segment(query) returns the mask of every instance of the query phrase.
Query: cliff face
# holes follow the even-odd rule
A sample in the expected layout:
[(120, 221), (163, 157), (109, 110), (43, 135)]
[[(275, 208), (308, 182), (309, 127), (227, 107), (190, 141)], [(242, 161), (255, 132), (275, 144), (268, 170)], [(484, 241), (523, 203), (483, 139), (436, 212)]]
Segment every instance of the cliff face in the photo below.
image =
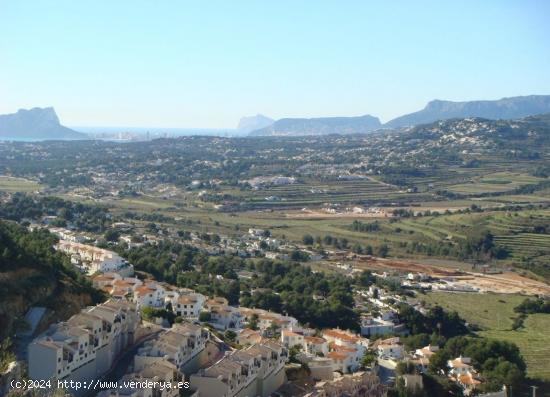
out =
[(51, 106), (47, 108), (34, 108), (29, 110), (21, 109), (17, 112), (12, 114), (0, 115), (0, 139), (21, 140), (29, 139), (44, 140), (52, 140), (56, 139), (63, 140), (72, 140), (87, 139), (87, 135), (62, 126), (55, 111)]
[(393, 128), (410, 126), (429, 123), (439, 120), (455, 118), (464, 118), (477, 117), (495, 120), (502, 119), (513, 119), (546, 113), (550, 112), (550, 95), (533, 95), (527, 96), (505, 98), (498, 100), (491, 100), (458, 102), (438, 100), (434, 100), (428, 103), (425, 108), (419, 111), (399, 117), (388, 122), (383, 126)]

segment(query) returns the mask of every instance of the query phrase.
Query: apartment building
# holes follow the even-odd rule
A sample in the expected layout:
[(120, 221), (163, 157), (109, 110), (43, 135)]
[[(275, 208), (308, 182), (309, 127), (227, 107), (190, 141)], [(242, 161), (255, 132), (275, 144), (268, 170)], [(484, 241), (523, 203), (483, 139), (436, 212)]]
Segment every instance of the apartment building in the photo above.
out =
[(363, 346), (365, 349), (368, 348), (369, 340), (361, 337), (358, 335), (350, 331), (347, 331), (336, 328), (337, 329), (328, 329), (323, 331), (322, 334), (323, 338), (328, 341), (327, 342), (331, 343), (331, 342), (337, 345), (342, 346), (354, 347), (358, 345)]
[(378, 317), (364, 317), (361, 321), (361, 335), (367, 337), (382, 335), (391, 334), (395, 332), (395, 325), (393, 321), (385, 319)]
[(327, 357), (332, 359), (334, 363), (334, 370), (344, 373), (354, 372), (360, 367), (362, 359), (365, 353), (369, 343), (368, 339), (362, 338), (358, 335), (351, 332), (338, 329), (331, 329), (323, 331), (323, 337), (328, 343), (329, 350)]
[(133, 344), (135, 336), (140, 320), (139, 313), (133, 303), (122, 301), (111, 300), (103, 304), (85, 309), (80, 313), (75, 315), (65, 322), (54, 324), (44, 333), (33, 340), (28, 346), (29, 375), (30, 379), (53, 379), (82, 381), (100, 376), (108, 370), (123, 349)]
[[(183, 380), (182, 376), (178, 371), (175, 365), (165, 361), (157, 361), (131, 373), (124, 375), (118, 382), (118, 388), (103, 391), (98, 393), (98, 397), (177, 397), (182, 389), (178, 387)], [(142, 387), (148, 384), (153, 384), (153, 382), (162, 382), (163, 386), (151, 387)], [(171, 387), (165, 387), (168, 383)]]
[(199, 315), (203, 308), (206, 301), (206, 297), (200, 293), (196, 293), (190, 290), (188, 291), (183, 291), (172, 306), (175, 314), (184, 318), (185, 319), (194, 320), (198, 319)]
[(146, 342), (144, 346), (139, 349), (134, 359), (134, 365), (135, 369), (142, 369), (153, 363), (161, 361), (165, 361), (175, 366), (176, 369), (180, 370), (204, 349), (210, 336), (208, 331), (197, 325), (185, 322), (173, 325), (171, 329), (160, 334), (157, 338)]
[(268, 397), (285, 382), (284, 366), (288, 358), (288, 350), (281, 345), (270, 341), (260, 343), (243, 350), (232, 352), (210, 367), (200, 371), (196, 374), (192, 375), (190, 381), (192, 390), (196, 390), (201, 397), (236, 397), (257, 396)]
[(106, 272), (108, 273), (98, 274), (92, 277), (92, 283), (95, 288), (100, 289), (115, 298), (121, 299), (128, 296), (133, 295), (135, 289), (143, 284), (143, 282), (137, 278), (133, 277), (123, 277), (117, 273)]
[(54, 248), (71, 256), (71, 262), (83, 272), (89, 275), (92, 275), (98, 272), (102, 273), (113, 272), (117, 273), (125, 277), (134, 275), (134, 267), (124, 259), (114, 252), (89, 245), (64, 240), (60, 240)]
[(297, 355), (297, 359), (302, 363), (307, 364), (308, 368), (309, 368), (312, 379), (317, 380), (329, 380), (333, 379), (334, 371), (334, 361), (330, 358), (326, 357), (322, 357), (304, 352)]
[(53, 227), (49, 227), (48, 229), (52, 234), (56, 235), (59, 239), (64, 240), (71, 242), (77, 243), (81, 243), (87, 240), (88, 239), (84, 236), (80, 235), (71, 230), (69, 230), (65, 228)]
[(312, 391), (304, 395), (304, 397), (338, 397), (342, 396), (357, 397), (382, 397), (386, 395), (386, 389), (381, 383), (379, 378), (375, 373), (369, 372), (359, 372), (352, 374), (344, 375), (333, 380), (318, 382), (315, 386)]
[(211, 324), (216, 328), (221, 330), (234, 329), (238, 329), (242, 328), (243, 322), (243, 316), (237, 308), (228, 305), (227, 299), (220, 297), (215, 297), (215, 298), (207, 300), (204, 305), (204, 309), (210, 312), (211, 316)]
[(304, 336), (301, 334), (291, 331), (292, 330), (283, 329), (281, 332), (281, 342), (285, 347), (290, 348), (295, 347), (293, 346), (298, 346), (302, 347), (304, 344)]
[(257, 319), (257, 327), (263, 332), (273, 327), (283, 330), (284, 329), (292, 329), (298, 327), (298, 322), (296, 318), (261, 309), (255, 309), (243, 307), (240, 307), (239, 310), (245, 322), (250, 322), (253, 316)]
[(329, 347), (328, 343), (326, 339), (320, 337), (310, 336), (304, 336), (303, 351), (310, 354), (315, 355), (321, 355), (326, 356), (329, 351)]
[(247, 345), (251, 345), (255, 344), (260, 343), (263, 338), (262, 337), (261, 333), (258, 331), (253, 330), (249, 328), (246, 328), (241, 330), (237, 333), (237, 337), (236, 339), (237, 343), (243, 346)]

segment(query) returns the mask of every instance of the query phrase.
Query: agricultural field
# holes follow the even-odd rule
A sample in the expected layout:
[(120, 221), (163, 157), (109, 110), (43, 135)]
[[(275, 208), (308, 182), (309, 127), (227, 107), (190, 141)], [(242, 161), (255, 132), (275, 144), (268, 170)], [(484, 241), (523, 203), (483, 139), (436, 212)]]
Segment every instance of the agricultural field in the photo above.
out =
[(550, 367), (547, 362), (550, 355), (550, 314), (539, 314), (529, 315), (525, 321), (523, 328), (512, 330), (512, 323), (517, 314), (512, 310), (526, 298), (520, 295), (498, 294), (445, 293), (440, 292), (432, 292), (420, 297), (429, 305), (437, 304), (447, 309), (457, 311), (461, 317), (480, 328), (479, 335), (490, 338), (509, 341), (517, 344), (528, 366), (528, 375), (532, 378), (550, 383)]
[(508, 172), (496, 172), (472, 178), (468, 183), (453, 185), (446, 187), (449, 191), (462, 194), (471, 195), (487, 193), (498, 193), (510, 191), (522, 186), (539, 183), (545, 179), (525, 174)]
[(234, 190), (220, 192), (231, 194), (240, 199), (242, 204), (246, 205), (247, 209), (300, 209), (304, 207), (318, 207), (327, 204), (346, 206), (354, 204), (371, 205), (378, 205), (385, 203), (410, 201), (419, 202), (430, 198), (432, 194), (411, 194), (392, 186), (370, 178), (350, 181), (344, 180), (321, 181), (309, 179), (301, 180), (294, 184), (275, 186), (268, 186), (255, 190), (238, 191)]
[(31, 192), (38, 191), (42, 188), (39, 184), (26, 179), (3, 176), (0, 176), (0, 192), (6, 192), (10, 193), (17, 192)]
[[(389, 255), (393, 257), (417, 259), (438, 257), (428, 251), (419, 251), (412, 248), (413, 243), (436, 246), (442, 244), (452, 247), (464, 241), (471, 234), (480, 230), (487, 230), (492, 233), (496, 246), (504, 248), (509, 252), (507, 258), (495, 262), (506, 266), (517, 265), (531, 271), (531, 266), (539, 266), (534, 269), (539, 271), (544, 268), (550, 256), (550, 235), (544, 226), (550, 224), (550, 209), (540, 209), (509, 211), (496, 210), (480, 212), (458, 213), (454, 210), (467, 208), (463, 200), (452, 203), (451, 212), (435, 216), (426, 216), (410, 218), (393, 218), (389, 217), (365, 218), (351, 215), (341, 216), (318, 213), (305, 217), (301, 211), (275, 210), (253, 210), (237, 212), (224, 212), (213, 209), (211, 204), (194, 200), (193, 194), (186, 193), (176, 197), (168, 198), (141, 195), (135, 198), (112, 199), (101, 201), (120, 215), (128, 211), (150, 214), (161, 214), (169, 217), (175, 221), (165, 226), (200, 232), (214, 232), (222, 235), (241, 236), (250, 228), (269, 229), (273, 236), (300, 243), (305, 234), (322, 237), (328, 235), (349, 241), (350, 246), (356, 243), (376, 247), (385, 244), (389, 246)], [(378, 222), (379, 228), (374, 231), (356, 231), (351, 228), (351, 223), (356, 219), (364, 223)], [(434, 207), (421, 207), (423, 211)], [(418, 207), (411, 207), (414, 211), (419, 211)]]

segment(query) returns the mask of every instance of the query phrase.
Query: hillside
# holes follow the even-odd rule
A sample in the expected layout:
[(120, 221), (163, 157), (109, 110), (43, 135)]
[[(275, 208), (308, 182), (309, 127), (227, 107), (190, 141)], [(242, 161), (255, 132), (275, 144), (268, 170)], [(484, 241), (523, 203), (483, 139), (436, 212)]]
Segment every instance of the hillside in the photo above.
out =
[(279, 120), (267, 127), (250, 132), (250, 136), (295, 136), (318, 135), (343, 134), (352, 134), (369, 132), (380, 128), (381, 124), (378, 118), (368, 115), (356, 117), (337, 117), (315, 118), (305, 119), (307, 118), (285, 118)]
[(505, 98), (498, 100), (490, 100), (458, 102), (439, 100), (434, 100), (428, 103), (425, 108), (419, 111), (396, 118), (384, 124), (384, 127), (394, 128), (412, 126), (447, 119), (477, 117), (496, 120), (501, 119), (515, 119), (550, 112), (550, 95), (532, 95), (530, 96), (525, 96)]
[(22, 109), (12, 114), (0, 115), (0, 139), (15, 140), (50, 140), (57, 139), (70, 140), (87, 139), (87, 135), (68, 128), (61, 125), (58, 116), (53, 108), (49, 107), (47, 108), (35, 108), (28, 110)]
[(0, 341), (26, 328), (22, 319), (29, 308), (35, 305), (45, 307), (49, 309), (46, 315), (46, 322), (64, 319), (77, 312), (84, 306), (92, 304), (101, 299), (101, 295), (76, 271), (67, 258), (53, 249), (53, 245), (56, 241), (55, 237), (45, 230), (36, 230), (31, 232), (16, 224), (0, 221), (0, 325)]
[(540, 156), (542, 150), (550, 144), (550, 114), (545, 114), (514, 120), (493, 120), (477, 117), (445, 120), (417, 126), (406, 130), (403, 137), (409, 140), (422, 140), (429, 147), (444, 147), (448, 150), (454, 148), (463, 148), (470, 147), (478, 152), (485, 151), (497, 152), (507, 155), (506, 151), (512, 150), (515, 157)]

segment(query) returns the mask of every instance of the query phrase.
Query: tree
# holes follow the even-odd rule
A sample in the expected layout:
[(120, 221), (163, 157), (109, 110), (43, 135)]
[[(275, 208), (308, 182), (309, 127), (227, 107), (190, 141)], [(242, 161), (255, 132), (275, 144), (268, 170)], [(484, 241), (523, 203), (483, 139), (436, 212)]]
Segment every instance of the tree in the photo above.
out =
[(5, 370), (10, 362), (14, 361), (16, 358), (13, 352), (12, 353), (13, 348), (12, 343), (9, 337), (0, 342), (0, 372)]
[(111, 242), (117, 242), (120, 236), (120, 233), (117, 231), (113, 229), (109, 229), (104, 233), (104, 237), (106, 241)]
[(289, 348), (289, 361), (292, 362), (297, 363), (298, 361), (297, 356), (300, 352), (302, 348), (302, 346), (300, 345), (294, 345)]
[(303, 236), (302, 240), (304, 244), (309, 246), (314, 244), (314, 238), (309, 234), (307, 234)]
[(409, 374), (413, 374), (416, 372), (416, 368), (414, 364), (412, 362), (408, 361), (401, 361), (397, 363), (395, 370), (395, 372), (399, 375)]
[(388, 255), (389, 251), (389, 248), (387, 244), (383, 244), (379, 246), (377, 250), (377, 255), (383, 258), (384, 258)]
[(226, 330), (224, 334), (224, 338), (229, 341), (232, 342), (234, 342), (237, 336), (237, 335), (234, 331), (230, 330)]
[(361, 364), (364, 368), (369, 367), (371, 367), (376, 361), (377, 356), (376, 355), (372, 350), (367, 350), (362, 358), (361, 363)]
[(257, 314), (255, 313), (253, 313), (248, 323), (249, 328), (253, 330), (258, 330), (258, 324), (259, 318)]
[(429, 365), (428, 370), (429, 368), (430, 373), (437, 375), (441, 374), (442, 372), (446, 372), (448, 368), (447, 364), (451, 357), (448, 351), (441, 349), (434, 354), (430, 358)]

